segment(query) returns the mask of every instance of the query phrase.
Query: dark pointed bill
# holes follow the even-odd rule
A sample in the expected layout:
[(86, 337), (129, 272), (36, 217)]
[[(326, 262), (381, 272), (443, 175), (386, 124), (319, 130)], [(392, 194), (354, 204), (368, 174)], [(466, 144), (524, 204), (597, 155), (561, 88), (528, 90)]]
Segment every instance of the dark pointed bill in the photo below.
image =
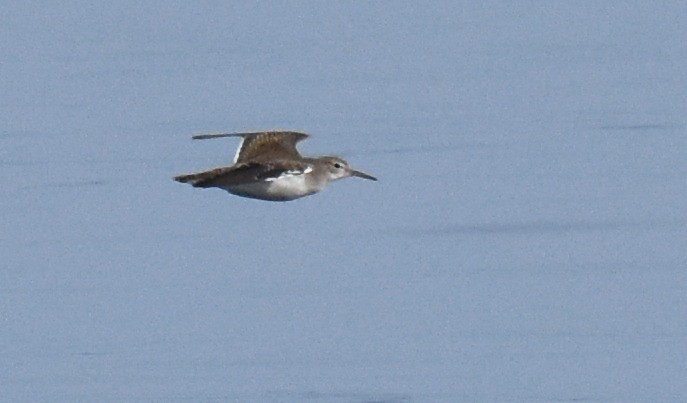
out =
[(359, 177), (362, 178), (370, 180), (377, 181), (377, 178), (365, 173), (354, 169), (350, 169), (350, 172), (351, 176)]

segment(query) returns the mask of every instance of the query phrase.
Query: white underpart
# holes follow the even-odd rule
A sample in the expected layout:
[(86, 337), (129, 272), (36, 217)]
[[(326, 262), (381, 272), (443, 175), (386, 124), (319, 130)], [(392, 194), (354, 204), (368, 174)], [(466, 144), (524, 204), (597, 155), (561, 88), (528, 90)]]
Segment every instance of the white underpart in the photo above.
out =
[(287, 175), (263, 181), (234, 186), (225, 189), (239, 195), (270, 200), (291, 200), (311, 194), (315, 193), (321, 189), (308, 182), (305, 175)]
[(318, 192), (323, 186), (307, 179), (309, 176), (304, 174), (312, 172), (312, 166), (308, 166), (304, 171), (292, 170), (284, 172), (280, 176), (273, 178), (269, 178), (251, 183), (229, 186), (223, 188), (232, 193), (246, 197), (250, 197), (269, 200), (275, 200), (282, 201), (291, 200)]
[(288, 198), (300, 197), (311, 193), (316, 190), (311, 188), (306, 180), (306, 175), (298, 174), (296, 175), (288, 175), (282, 176), (270, 182), (267, 191), (269, 194), (278, 195), (282, 195)]

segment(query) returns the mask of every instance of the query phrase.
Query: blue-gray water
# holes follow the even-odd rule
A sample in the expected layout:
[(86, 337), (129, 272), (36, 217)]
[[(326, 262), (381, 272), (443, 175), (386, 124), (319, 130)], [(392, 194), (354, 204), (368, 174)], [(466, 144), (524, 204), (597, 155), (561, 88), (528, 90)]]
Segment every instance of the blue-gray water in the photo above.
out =
[[(496, 2), (492, 3), (308, 2), (119, 2), (73, 3), (14, 2), (3, 5), (0, 22), (0, 396), (9, 401), (414, 401), (687, 401), (687, 9), (685, 2)], [(231, 139), (191, 142), (192, 133), (277, 128), (301, 129), (314, 135), (300, 147), (305, 154), (343, 154), (353, 166), (380, 177), (380, 182), (347, 179), (314, 196), (288, 203), (271, 203), (238, 198), (218, 190), (199, 190), (171, 181), (173, 175), (229, 163), (237, 143)]]

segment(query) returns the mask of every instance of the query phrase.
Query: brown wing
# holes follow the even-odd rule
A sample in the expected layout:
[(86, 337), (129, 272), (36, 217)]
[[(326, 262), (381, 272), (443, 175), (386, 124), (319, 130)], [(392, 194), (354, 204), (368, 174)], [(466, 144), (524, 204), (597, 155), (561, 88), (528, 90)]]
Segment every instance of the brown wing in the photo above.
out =
[(292, 159), (301, 157), (296, 148), (296, 143), (308, 137), (307, 133), (297, 132), (274, 132), (248, 133), (243, 134), (244, 139), (238, 153), (237, 162), (241, 162), (253, 160), (261, 160)]
[(239, 148), (235, 159), (235, 163), (239, 163), (251, 161), (266, 161), (280, 159), (296, 159), (301, 157), (296, 148), (296, 144), (300, 141), (308, 137), (308, 134), (302, 132), (288, 131), (268, 131), (266, 132), (234, 133), (225, 133), (202, 135), (197, 135), (192, 138), (197, 139), (205, 139), (223, 137), (242, 137), (243, 141)]
[(230, 167), (221, 167), (202, 172), (176, 176), (174, 180), (184, 183), (188, 183), (195, 187), (205, 188), (212, 187), (217, 187), (221, 188), (234, 186), (261, 181), (268, 181), (285, 174), (302, 174), (308, 169), (309, 164), (296, 161), (282, 161), (284, 160), (271, 163), (258, 163), (254, 162), (244, 163), (240, 163)]

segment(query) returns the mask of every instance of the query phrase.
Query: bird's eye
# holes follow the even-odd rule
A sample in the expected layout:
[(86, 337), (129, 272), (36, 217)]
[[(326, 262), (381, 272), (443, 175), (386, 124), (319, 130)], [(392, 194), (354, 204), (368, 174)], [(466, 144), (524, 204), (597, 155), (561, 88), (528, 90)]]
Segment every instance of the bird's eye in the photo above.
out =
[(339, 163), (334, 163), (334, 167), (338, 169), (342, 168), (342, 165)]

